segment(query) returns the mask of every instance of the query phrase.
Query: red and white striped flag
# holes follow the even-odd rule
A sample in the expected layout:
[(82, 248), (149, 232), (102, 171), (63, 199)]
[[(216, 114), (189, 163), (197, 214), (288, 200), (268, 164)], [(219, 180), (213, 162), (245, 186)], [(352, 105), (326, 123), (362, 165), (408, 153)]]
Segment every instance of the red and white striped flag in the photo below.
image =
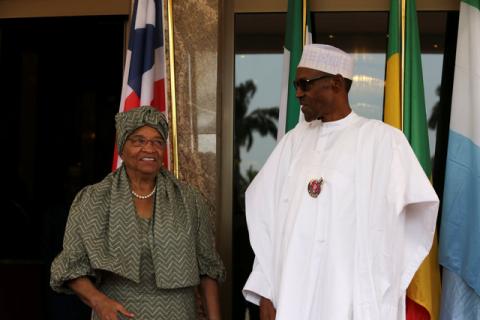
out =
[[(124, 73), (120, 106), (119, 112), (127, 111), (142, 105), (149, 105), (158, 109), (159, 111), (167, 113), (165, 94), (166, 90), (165, 85), (165, 54), (164, 39), (163, 16), (163, 0), (135, 0), (134, 4)], [(115, 147), (113, 165), (113, 170), (117, 169), (121, 164), (121, 160), (118, 155), (117, 145)], [(164, 165), (168, 168), (168, 148), (164, 155)]]

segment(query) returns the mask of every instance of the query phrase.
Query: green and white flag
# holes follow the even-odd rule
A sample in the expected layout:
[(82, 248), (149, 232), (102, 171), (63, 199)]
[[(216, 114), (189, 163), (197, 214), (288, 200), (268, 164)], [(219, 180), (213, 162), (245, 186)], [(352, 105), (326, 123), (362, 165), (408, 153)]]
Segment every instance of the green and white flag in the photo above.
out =
[(304, 44), (312, 43), (312, 36), (310, 18), (310, 12), (307, 0), (289, 0), (286, 25), (283, 65), (282, 88), (279, 112), (279, 119), (277, 141), (280, 141), (283, 136), (298, 123), (300, 114), (300, 106), (298, 101), (295, 96), (295, 89), (292, 82), (295, 78), (296, 69), (302, 54)]

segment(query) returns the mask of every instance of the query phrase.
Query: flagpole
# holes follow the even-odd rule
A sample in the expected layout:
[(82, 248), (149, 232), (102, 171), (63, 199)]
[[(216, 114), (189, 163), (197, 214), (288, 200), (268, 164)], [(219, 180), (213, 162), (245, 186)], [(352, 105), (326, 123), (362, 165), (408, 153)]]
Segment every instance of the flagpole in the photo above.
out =
[(174, 175), (178, 178), (179, 174), (178, 155), (178, 142), (177, 129), (176, 100), (175, 83), (174, 60), (174, 43), (173, 20), (173, 15), (172, 0), (168, 0), (168, 14), (169, 48), (170, 89), (171, 95), (171, 110), (172, 118), (171, 122), (172, 132), (173, 166), (173, 171)]
[(305, 45), (306, 41), (306, 1), (308, 0), (303, 0), (302, 15), (302, 29), (303, 43), (302, 41), (303, 46)]
[(404, 118), (403, 120), (404, 114), (404, 94), (405, 72), (405, 42), (406, 10), (406, 0), (401, 0), (401, 57), (401, 64), (400, 73), (401, 77), (400, 88), (400, 108), (401, 122), (401, 126), (400, 130), (404, 131), (403, 130)]

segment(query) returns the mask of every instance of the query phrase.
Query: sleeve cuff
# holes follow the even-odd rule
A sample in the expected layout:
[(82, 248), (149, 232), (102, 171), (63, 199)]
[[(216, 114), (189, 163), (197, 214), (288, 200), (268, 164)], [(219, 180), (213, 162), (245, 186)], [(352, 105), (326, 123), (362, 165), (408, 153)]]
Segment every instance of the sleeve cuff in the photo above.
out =
[(207, 276), (218, 281), (219, 283), (223, 283), (225, 281), (226, 275), (225, 269), (221, 260), (217, 260), (215, 264), (208, 266), (200, 266), (200, 272), (199, 272), (201, 276)]
[(273, 302), (272, 297), (270, 284), (262, 273), (257, 271), (252, 271), (242, 291), (243, 294), (246, 300), (254, 304), (259, 305), (261, 297), (267, 298)]
[(95, 273), (90, 266), (89, 260), (86, 256), (78, 254), (69, 254), (62, 252), (53, 262), (51, 268), (50, 286), (55, 291), (61, 293), (71, 294), (75, 293), (65, 284), (70, 280), (78, 278), (82, 276), (88, 276), (95, 277)]

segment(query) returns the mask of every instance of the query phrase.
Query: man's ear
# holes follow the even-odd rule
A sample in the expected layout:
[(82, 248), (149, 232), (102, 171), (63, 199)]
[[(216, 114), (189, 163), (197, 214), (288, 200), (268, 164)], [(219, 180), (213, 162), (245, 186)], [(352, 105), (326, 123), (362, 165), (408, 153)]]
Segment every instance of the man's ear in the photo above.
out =
[(338, 74), (336, 74), (333, 78), (332, 88), (337, 92), (341, 90), (344, 90), (345, 86), (345, 80), (342, 75)]

